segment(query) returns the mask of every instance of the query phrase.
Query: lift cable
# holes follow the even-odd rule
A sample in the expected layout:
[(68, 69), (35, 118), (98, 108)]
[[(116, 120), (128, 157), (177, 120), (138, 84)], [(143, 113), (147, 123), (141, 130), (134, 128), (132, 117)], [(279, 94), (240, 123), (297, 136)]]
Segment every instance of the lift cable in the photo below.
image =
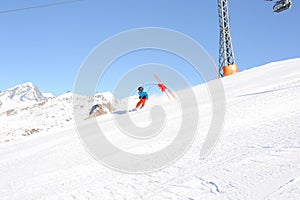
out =
[(67, 1), (54, 3), (41, 5), (28, 7), (13, 9), (8, 10), (0, 11), (0, 14), (7, 13), (16, 12), (21, 11), (34, 9), (48, 7), (60, 5), (67, 4), (69, 4), (79, 2), (84, 0), (69, 0), (71, 1)]

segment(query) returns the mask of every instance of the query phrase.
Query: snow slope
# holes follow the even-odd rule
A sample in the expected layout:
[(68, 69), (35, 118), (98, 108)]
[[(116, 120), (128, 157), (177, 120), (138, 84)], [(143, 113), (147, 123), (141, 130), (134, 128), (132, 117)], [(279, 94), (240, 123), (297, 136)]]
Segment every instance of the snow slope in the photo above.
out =
[[(96, 161), (83, 147), (74, 128), (35, 135), (23, 139), (0, 144), (0, 199), (173, 199), (300, 199), (300, 109), (298, 105), (300, 101), (300, 59), (293, 59), (269, 64), (239, 73), (223, 79), (226, 97), (226, 116), (221, 137), (212, 152), (204, 160), (199, 157), (202, 144), (208, 129), (211, 116), (211, 106), (205, 85), (194, 86), (194, 90), (198, 97), (200, 123), (197, 135), (191, 147), (180, 159), (170, 166), (164, 169), (153, 173), (136, 175), (132, 174), (124, 174), (105, 167)], [(116, 145), (133, 152), (142, 151), (146, 152), (157, 150), (169, 142), (178, 128), (176, 124), (180, 123), (180, 112), (177, 112), (178, 102), (171, 103), (164, 101), (163, 96), (149, 101), (147, 109), (136, 112), (131, 117), (143, 126), (148, 126), (150, 107), (160, 102), (164, 109), (171, 111), (166, 116), (167, 120), (165, 127), (164, 135), (153, 140), (139, 144), (133, 143), (125, 143), (122, 135), (117, 134), (117, 128), (111, 119), (115, 117), (124, 117), (125, 113), (118, 113), (100, 116), (96, 119), (102, 127), (107, 130), (106, 135)], [(196, 109), (190, 108), (191, 112), (198, 112)], [(86, 120), (87, 126), (92, 120)]]

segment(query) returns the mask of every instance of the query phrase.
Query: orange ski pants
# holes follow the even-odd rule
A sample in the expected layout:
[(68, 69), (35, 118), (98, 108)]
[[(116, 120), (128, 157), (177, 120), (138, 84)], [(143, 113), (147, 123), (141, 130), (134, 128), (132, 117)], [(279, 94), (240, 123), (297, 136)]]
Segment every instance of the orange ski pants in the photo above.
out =
[(139, 108), (140, 106), (144, 106), (146, 102), (148, 99), (149, 98), (141, 98), (143, 99), (139, 99), (141, 100), (137, 103), (136, 108)]

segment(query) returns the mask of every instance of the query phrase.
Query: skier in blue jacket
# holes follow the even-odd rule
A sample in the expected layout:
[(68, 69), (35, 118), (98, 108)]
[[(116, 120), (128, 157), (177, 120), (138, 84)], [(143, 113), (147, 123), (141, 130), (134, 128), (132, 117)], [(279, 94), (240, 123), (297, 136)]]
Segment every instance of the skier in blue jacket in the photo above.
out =
[(138, 87), (138, 93), (140, 101), (136, 104), (136, 106), (134, 110), (138, 109), (139, 107), (140, 109), (144, 107), (146, 102), (148, 99), (148, 93), (143, 91), (145, 89), (142, 87)]

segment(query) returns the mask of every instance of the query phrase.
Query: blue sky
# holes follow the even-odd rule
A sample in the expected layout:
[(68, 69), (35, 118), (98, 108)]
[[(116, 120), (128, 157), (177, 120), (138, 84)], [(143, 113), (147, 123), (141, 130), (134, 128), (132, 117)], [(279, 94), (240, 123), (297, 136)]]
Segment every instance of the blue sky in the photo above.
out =
[[(0, 14), (1, 33), (0, 42), (0, 70), (0, 90), (4, 90), (21, 83), (31, 81), (43, 92), (51, 92), (58, 95), (73, 89), (74, 82), (80, 66), (94, 48), (106, 39), (116, 34), (133, 28), (152, 27), (161, 27), (175, 30), (187, 35), (195, 40), (207, 50), (208, 54), (212, 55), (216, 63), (218, 62), (218, 52), (219, 32), (217, 6), (217, 0), (210, 1), (188, 0), (86, 0), (75, 3), (55, 6)], [(299, 24), (300, 14), (300, 3), (294, 0), (292, 9), (279, 13), (272, 13), (273, 3), (260, 0), (255, 0), (244, 2), (237, 0), (229, 0), (231, 31), (236, 62), (240, 71), (275, 61), (300, 57), (300, 28)], [(156, 52), (144, 51), (115, 62), (114, 70), (111, 74), (104, 78), (104, 82), (98, 90), (103, 91), (111, 90), (115, 83), (120, 77), (122, 73), (144, 63), (160, 63), (168, 65), (185, 74), (191, 85), (201, 83), (199, 77), (195, 76), (187, 63), (171, 55)], [(53, 3), (63, 2), (58, 0), (11, 0), (0, 2), (0, 11)]]

